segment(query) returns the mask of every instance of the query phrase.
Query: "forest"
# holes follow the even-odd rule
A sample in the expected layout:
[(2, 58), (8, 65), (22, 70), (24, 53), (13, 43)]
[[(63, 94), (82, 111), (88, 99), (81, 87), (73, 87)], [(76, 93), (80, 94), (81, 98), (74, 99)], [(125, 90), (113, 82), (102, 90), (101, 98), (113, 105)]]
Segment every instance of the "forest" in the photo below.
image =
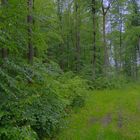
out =
[(140, 47), (140, 0), (0, 0), (0, 140), (140, 140)]

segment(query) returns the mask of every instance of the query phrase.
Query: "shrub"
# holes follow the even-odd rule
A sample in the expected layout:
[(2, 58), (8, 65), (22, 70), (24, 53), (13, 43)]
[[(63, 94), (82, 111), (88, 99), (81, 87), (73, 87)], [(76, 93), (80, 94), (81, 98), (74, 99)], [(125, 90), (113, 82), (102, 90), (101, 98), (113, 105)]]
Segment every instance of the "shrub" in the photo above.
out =
[(18, 127), (9, 126), (5, 126), (5, 127), (0, 128), (0, 139), (3, 140), (37, 140), (38, 138), (36, 133), (32, 130), (30, 126)]
[(62, 76), (57, 80), (59, 80), (61, 84), (61, 89), (60, 87), (59, 91), (61, 94), (62, 98), (66, 99), (67, 102), (69, 106), (76, 107), (80, 106), (79, 107), (83, 106), (85, 101), (85, 96), (86, 98), (88, 88), (87, 81), (79, 77), (74, 75), (72, 72), (68, 72), (68, 73), (63, 74), (63, 76)]
[[(68, 73), (64, 74), (61, 70), (55, 71), (57, 65), (53, 66), (54, 64), (51, 66), (45, 66), (47, 65), (40, 62), (35, 62), (34, 66), (26, 65), (22, 65), (17, 64), (7, 61), (4, 66), (0, 70), (0, 78), (4, 79), (0, 84), (1, 99), (0, 100), (0, 139), (5, 140), (32, 140), (43, 139), (43, 137), (52, 137), (59, 131), (62, 126), (63, 128), (64, 119), (66, 115), (66, 109), (68, 106), (75, 107), (77, 106), (80, 107), (84, 105), (85, 98), (84, 97), (87, 90), (86, 81), (81, 79), (82, 78), (77, 77), (72, 73)], [(54, 71), (55, 77), (53, 74)]]
[(94, 80), (89, 83), (91, 88), (94, 89), (109, 89), (120, 88), (124, 86), (127, 82), (127, 80), (123, 77), (119, 76), (121, 77), (100, 77), (95, 80)]

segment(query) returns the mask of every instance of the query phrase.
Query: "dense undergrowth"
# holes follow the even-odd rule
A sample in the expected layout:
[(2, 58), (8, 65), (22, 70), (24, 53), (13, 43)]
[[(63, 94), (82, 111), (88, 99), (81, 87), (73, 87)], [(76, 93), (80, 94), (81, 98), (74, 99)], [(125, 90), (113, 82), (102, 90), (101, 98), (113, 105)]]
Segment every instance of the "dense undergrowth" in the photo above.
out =
[(106, 89), (116, 89), (121, 88), (128, 84), (129, 83), (129, 79), (127, 79), (123, 76), (117, 76), (119, 77), (113, 76), (109, 78), (107, 77), (100, 77), (94, 80), (89, 82), (90, 88), (93, 89), (99, 89), (97, 90)]
[(33, 66), (27, 64), (21, 65), (18, 63), (13, 63), (7, 60), (1, 65), (0, 72), (0, 78), (3, 79), (0, 84), (1, 99), (0, 100), (0, 139), (5, 140), (33, 140), (42, 139), (45, 137), (54, 137), (63, 127), (65, 122), (65, 118), (69, 115), (72, 109), (75, 108), (84, 106), (85, 100), (88, 93), (88, 90), (108, 88), (118, 88), (127, 82), (122, 78), (118, 79), (114, 78), (108, 79), (99, 78), (94, 81), (89, 80), (91, 79), (85, 80), (77, 76), (72, 72), (68, 72), (64, 73), (59, 67), (56, 63), (50, 62), (48, 64), (42, 63), (37, 60), (36, 61)]
[(87, 86), (86, 81), (77, 76), (72, 73), (63, 73), (58, 67), (55, 63), (50, 62), (50, 64), (43, 64), (37, 61), (33, 66), (27, 65), (21, 65), (6, 61), (0, 69), (0, 77), (2, 80), (0, 84), (0, 90), (1, 94), (0, 103), (0, 139), (5, 140), (30, 140), (43, 139), (43, 137), (53, 137), (59, 130), (63, 125), (64, 121), (63, 120), (68, 114), (73, 107), (80, 107), (84, 105), (85, 98), (87, 91)]

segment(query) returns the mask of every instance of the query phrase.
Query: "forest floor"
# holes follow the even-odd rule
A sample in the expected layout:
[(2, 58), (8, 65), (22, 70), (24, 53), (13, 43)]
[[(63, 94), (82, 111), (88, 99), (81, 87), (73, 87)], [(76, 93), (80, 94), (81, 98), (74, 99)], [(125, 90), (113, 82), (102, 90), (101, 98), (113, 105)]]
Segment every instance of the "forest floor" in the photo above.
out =
[(122, 89), (114, 90), (92, 91), (94, 92), (89, 93), (89, 97), (87, 99), (85, 107), (81, 108), (77, 112), (72, 114), (68, 119), (68, 125), (66, 129), (61, 132), (57, 139), (58, 140), (140, 140), (140, 86), (131, 85), (126, 88)]

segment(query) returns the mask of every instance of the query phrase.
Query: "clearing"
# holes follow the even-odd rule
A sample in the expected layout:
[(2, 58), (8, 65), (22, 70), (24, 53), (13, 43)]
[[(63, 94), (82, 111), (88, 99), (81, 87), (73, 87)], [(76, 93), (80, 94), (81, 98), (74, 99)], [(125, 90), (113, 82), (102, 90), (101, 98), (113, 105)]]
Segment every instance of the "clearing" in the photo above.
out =
[(86, 105), (76, 113), (73, 113), (68, 119), (68, 127), (64, 130), (60, 134), (57, 139), (58, 140), (140, 140), (140, 86), (130, 85), (129, 87), (122, 89), (116, 90), (112, 90), (94, 91), (90, 93), (88, 99), (87, 97)]

